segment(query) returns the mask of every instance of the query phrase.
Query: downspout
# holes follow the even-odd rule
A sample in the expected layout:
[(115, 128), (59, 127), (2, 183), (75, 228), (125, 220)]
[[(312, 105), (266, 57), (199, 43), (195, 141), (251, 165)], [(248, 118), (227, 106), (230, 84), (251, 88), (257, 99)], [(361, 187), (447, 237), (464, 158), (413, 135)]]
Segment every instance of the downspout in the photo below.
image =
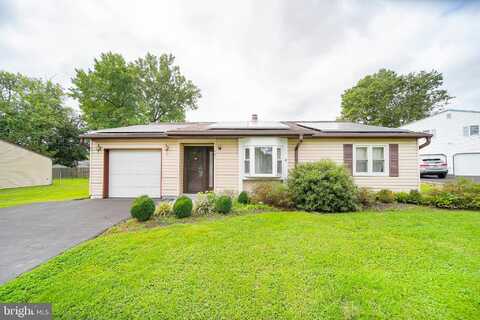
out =
[(163, 150), (164, 149), (160, 148), (160, 199), (162, 199), (162, 187), (163, 181), (162, 183), (163, 177)]
[(300, 134), (299, 137), (299, 139), (295, 147), (294, 152), (294, 157), (295, 167), (297, 166), (298, 162), (298, 152), (300, 145), (303, 141), (303, 134)]
[(430, 145), (431, 141), (431, 136), (424, 137), (426, 138), (426, 141), (422, 144), (419, 146), (419, 150), (429, 145)]

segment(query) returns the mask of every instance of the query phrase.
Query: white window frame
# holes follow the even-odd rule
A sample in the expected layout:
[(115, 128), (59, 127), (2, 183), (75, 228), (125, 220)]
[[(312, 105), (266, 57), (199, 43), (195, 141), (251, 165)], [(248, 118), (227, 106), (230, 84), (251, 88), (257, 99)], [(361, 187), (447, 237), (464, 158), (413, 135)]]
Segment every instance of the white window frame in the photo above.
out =
[[(253, 138), (242, 138), (239, 142), (240, 168), (241, 172), (240, 175), (241, 179), (267, 178), (280, 179), (286, 179), (287, 175), (288, 166), (287, 153), (288, 143), (287, 139), (281, 138), (251, 137)], [(272, 174), (259, 174), (255, 173), (255, 147), (267, 147), (272, 148)], [(249, 160), (249, 173), (245, 174), (245, 149), (250, 149)], [(277, 174), (277, 167), (280, 160), (282, 161), (282, 171), (280, 175)], [(277, 148), (281, 150), (281, 159), (278, 159), (277, 154)]]
[[(285, 151), (282, 145), (261, 145), (255, 144), (257, 145), (245, 145), (242, 149), (243, 164), (242, 169), (242, 174), (246, 177), (269, 177), (276, 178), (274, 177), (280, 178), (283, 176), (285, 168)], [(262, 148), (263, 147), (268, 148), (272, 148), (272, 173), (268, 174), (256, 173), (255, 170), (255, 148)], [(250, 155), (249, 163), (250, 167), (249, 170), (249, 174), (245, 174), (245, 149), (250, 149)], [(277, 152), (277, 148), (281, 150), (281, 160), (283, 161), (282, 166), (282, 174), (280, 175), (277, 174), (277, 167), (278, 161)]]
[[(389, 144), (353, 144), (353, 175), (356, 176), (389, 176)], [(373, 152), (372, 150), (376, 147), (384, 147), (384, 161), (385, 165), (384, 168), (384, 172), (373, 172)], [(356, 162), (357, 158), (356, 151), (358, 147), (367, 147), (367, 157), (368, 163), (367, 168), (367, 172), (356, 172)]]

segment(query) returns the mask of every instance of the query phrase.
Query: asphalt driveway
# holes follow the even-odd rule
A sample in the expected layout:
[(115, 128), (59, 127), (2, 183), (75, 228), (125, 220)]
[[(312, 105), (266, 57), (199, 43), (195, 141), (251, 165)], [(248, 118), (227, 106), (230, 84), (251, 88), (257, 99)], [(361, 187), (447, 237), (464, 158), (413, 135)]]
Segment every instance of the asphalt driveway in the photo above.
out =
[[(446, 178), (442, 179), (435, 176), (425, 176), (421, 178), (422, 183), (423, 182), (436, 183), (443, 183), (452, 182), (461, 176), (458, 176), (448, 175)], [(462, 177), (473, 181), (477, 183), (480, 183), (480, 176), (464, 176)]]
[(41, 203), (0, 209), (0, 284), (5, 282), (61, 253), (72, 246), (94, 237), (106, 229), (129, 217), (129, 209), (132, 199), (100, 199), (98, 200), (83, 200), (60, 202)]

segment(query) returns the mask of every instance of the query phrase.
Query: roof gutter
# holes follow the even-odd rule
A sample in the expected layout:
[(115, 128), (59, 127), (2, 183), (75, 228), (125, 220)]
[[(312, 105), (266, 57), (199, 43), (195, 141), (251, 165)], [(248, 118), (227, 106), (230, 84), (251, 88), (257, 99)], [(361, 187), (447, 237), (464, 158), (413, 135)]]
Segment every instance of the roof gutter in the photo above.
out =
[(431, 141), (431, 136), (427, 136), (425, 137), (426, 141), (419, 146), (419, 150), (429, 145), (430, 145)]
[(295, 147), (294, 151), (295, 167), (297, 166), (298, 162), (298, 152), (300, 145), (303, 141), (303, 134), (299, 134), (299, 139)]

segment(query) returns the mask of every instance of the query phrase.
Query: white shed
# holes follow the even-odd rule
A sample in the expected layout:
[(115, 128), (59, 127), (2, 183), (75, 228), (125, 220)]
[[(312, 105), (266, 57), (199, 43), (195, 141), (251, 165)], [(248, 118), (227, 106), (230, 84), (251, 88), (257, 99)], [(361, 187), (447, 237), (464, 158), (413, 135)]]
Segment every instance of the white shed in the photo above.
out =
[(48, 185), (52, 183), (52, 159), (14, 144), (1, 140), (0, 141), (0, 189), (42, 185)]

